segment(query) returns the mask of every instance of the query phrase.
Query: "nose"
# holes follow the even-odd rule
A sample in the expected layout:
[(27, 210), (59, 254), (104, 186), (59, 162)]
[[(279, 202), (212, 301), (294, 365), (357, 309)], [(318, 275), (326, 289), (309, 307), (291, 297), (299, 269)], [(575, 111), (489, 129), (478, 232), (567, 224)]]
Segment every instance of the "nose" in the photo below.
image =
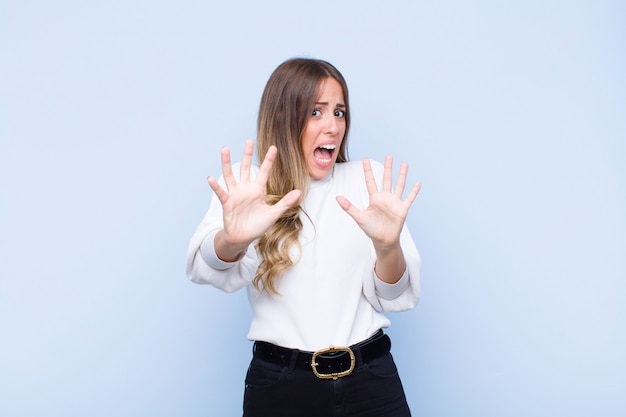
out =
[(339, 130), (339, 126), (338, 121), (334, 114), (331, 114), (327, 116), (326, 131), (326, 133), (335, 136), (338, 134)]

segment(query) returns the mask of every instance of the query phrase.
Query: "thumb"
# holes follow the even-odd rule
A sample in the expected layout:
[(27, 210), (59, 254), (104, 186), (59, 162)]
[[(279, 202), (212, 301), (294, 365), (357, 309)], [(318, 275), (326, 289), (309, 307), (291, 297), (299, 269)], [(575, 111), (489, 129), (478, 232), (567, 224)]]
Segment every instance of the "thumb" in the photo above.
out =
[(282, 212), (296, 205), (298, 202), (303, 191), (295, 189), (286, 194), (283, 198), (276, 203), (274, 206)]
[(342, 209), (350, 214), (350, 212), (353, 207), (352, 203), (346, 198), (342, 196), (337, 196), (336, 199), (338, 203)]
[(346, 198), (342, 196), (337, 196), (336, 199), (342, 209), (361, 227), (361, 223), (363, 220), (362, 211), (355, 206)]

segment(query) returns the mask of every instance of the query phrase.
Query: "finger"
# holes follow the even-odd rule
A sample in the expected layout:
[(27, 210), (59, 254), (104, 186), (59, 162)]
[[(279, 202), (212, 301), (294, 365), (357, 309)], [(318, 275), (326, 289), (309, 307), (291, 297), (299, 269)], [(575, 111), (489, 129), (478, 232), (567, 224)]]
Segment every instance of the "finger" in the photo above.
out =
[(342, 196), (337, 196), (336, 199), (342, 209), (346, 211), (350, 210), (350, 209), (352, 206), (351, 202), (346, 198)]
[(400, 167), (400, 171), (399, 172), (398, 177), (394, 191), (394, 195), (395, 195), (399, 198), (401, 198), (405, 188), (408, 171), (408, 164), (404, 162), (403, 162)]
[(295, 206), (298, 202), (302, 194), (302, 191), (297, 189), (289, 192), (280, 200), (273, 206), (276, 210), (278, 212), (281, 214), (288, 209)]
[(221, 151), (221, 156), (222, 172), (224, 180), (226, 185), (229, 190), (236, 185), (236, 181), (233, 174), (230, 155), (230, 151), (228, 147), (223, 147)]
[(348, 199), (342, 196), (337, 196), (336, 199), (342, 209), (348, 214), (359, 224), (359, 219), (361, 212), (358, 208), (351, 203)]
[(250, 169), (252, 162), (253, 153), (254, 147), (254, 143), (250, 140), (246, 140), (244, 147), (244, 152), (241, 164), (240, 173), (240, 182), (246, 182), (246, 183), (250, 182)]
[(383, 183), (382, 192), (392, 192), (392, 183), (393, 173), (392, 169), (393, 165), (393, 158), (390, 154), (385, 157), (384, 166)]
[(256, 182), (259, 183), (264, 184), (268, 181), (269, 174), (277, 153), (277, 148), (273, 145), (269, 147), (267, 152), (259, 169), (259, 172), (257, 176)]
[(421, 189), (421, 183), (417, 182), (412, 188), (404, 201), (404, 203), (407, 209), (410, 207), (415, 200), (418, 194)]
[(365, 158), (363, 161), (363, 166), (365, 178), (366, 185), (369, 195), (379, 192), (377, 186), (371, 167), (371, 163), (369, 159)]
[(222, 204), (223, 205), (225, 204), (228, 199), (229, 195), (219, 184), (217, 180), (215, 180), (215, 178), (208, 176), (207, 181), (209, 185), (216, 195)]

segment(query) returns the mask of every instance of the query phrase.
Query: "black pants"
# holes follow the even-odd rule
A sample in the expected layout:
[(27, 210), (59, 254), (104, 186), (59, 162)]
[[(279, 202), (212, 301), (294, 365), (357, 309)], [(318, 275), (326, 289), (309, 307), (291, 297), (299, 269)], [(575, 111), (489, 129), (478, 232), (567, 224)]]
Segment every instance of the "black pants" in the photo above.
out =
[(276, 364), (254, 357), (247, 372), (244, 399), (244, 417), (369, 417), (410, 417), (410, 413), (396, 366), (391, 353), (387, 353), (366, 363), (358, 360), (354, 371), (349, 375), (335, 380), (317, 378), (313, 371)]

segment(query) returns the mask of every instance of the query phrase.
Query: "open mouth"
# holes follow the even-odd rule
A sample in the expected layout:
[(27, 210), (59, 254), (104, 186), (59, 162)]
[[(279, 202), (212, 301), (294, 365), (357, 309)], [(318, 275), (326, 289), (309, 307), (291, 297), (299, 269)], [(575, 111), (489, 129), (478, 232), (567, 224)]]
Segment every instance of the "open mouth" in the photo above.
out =
[(326, 165), (332, 162), (336, 146), (337, 145), (331, 144), (322, 145), (315, 150), (314, 153), (315, 160), (322, 165)]

